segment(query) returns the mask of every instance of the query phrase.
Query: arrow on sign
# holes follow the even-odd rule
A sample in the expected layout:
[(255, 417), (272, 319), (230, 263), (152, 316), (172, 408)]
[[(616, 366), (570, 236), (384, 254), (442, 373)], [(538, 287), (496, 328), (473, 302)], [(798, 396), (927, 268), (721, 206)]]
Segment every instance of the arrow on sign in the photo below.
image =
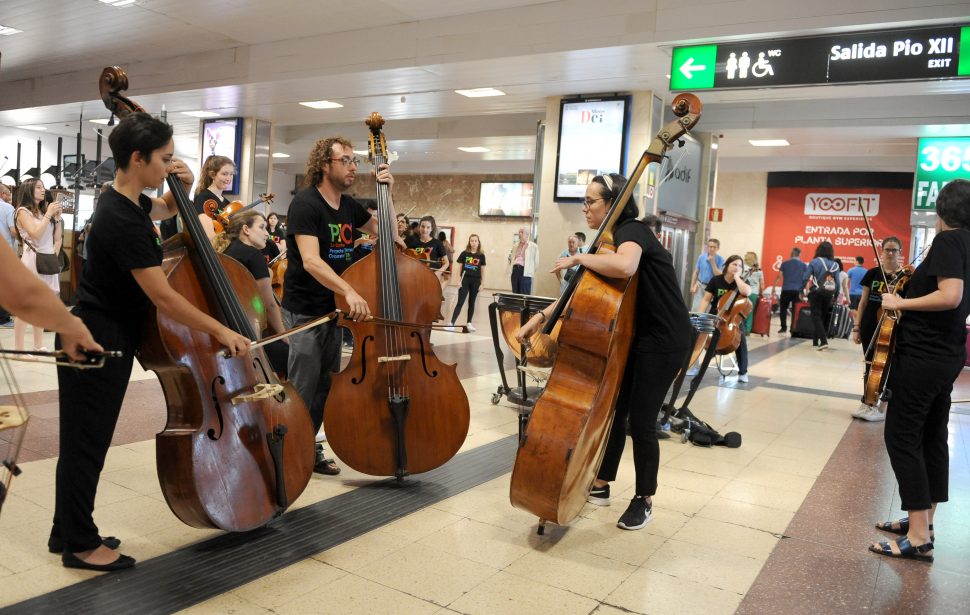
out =
[(693, 72), (699, 71), (703, 71), (707, 69), (706, 65), (693, 65), (694, 59), (695, 58), (691, 57), (679, 67), (680, 72), (688, 79), (693, 79)]

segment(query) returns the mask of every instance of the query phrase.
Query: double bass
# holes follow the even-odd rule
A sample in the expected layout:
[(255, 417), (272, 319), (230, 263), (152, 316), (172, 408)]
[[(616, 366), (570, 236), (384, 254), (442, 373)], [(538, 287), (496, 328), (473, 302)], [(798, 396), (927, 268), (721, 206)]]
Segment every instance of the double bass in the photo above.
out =
[[(540, 534), (547, 520), (566, 525), (579, 513), (603, 457), (605, 441), (610, 429), (631, 342), (634, 336), (637, 275), (625, 279), (607, 278), (580, 266), (543, 329), (543, 335), (550, 335), (562, 314), (563, 318), (557, 338), (558, 350), (546, 387), (535, 403), (526, 431), (520, 442), (511, 478), (510, 499), (513, 506), (536, 514), (540, 519)], [(657, 134), (641, 158), (619, 196), (615, 200), (591, 245), (590, 253), (615, 252), (613, 230), (639, 179), (649, 164), (662, 162), (666, 151), (699, 121), (702, 105), (694, 94), (680, 94), (673, 100), (673, 112), (677, 117)]]
[[(150, 319), (137, 355), (142, 367), (155, 371), (164, 392), (168, 414), (166, 426), (156, 437), (157, 471), (165, 501), (180, 520), (193, 527), (243, 531), (260, 527), (283, 513), (308, 485), (314, 462), (314, 430), (305, 404), (291, 384), (278, 381), (261, 347), (239, 357), (226, 357), (217, 340), (156, 312)], [(171, 286), (195, 306), (247, 338), (258, 339), (253, 325), (259, 321), (253, 302), (259, 295), (253, 277), (243, 265), (213, 249), (182, 183), (170, 174), (166, 180), (175, 199), (186, 230), (164, 242), (162, 268)], [(144, 109), (119, 94), (128, 87), (128, 80), (122, 68), (105, 67), (100, 79), (101, 96), (108, 109), (120, 118)]]
[[(748, 297), (742, 296), (737, 288), (720, 297), (717, 304), (718, 329), (720, 333), (718, 340), (716, 352), (719, 355), (725, 355), (736, 351), (739, 347), (743, 335), (742, 328), (744, 322), (751, 313), (753, 308), (752, 304)], [(749, 274), (755, 270), (751, 269)]]
[[(347, 368), (334, 375), (324, 411), (325, 429), (331, 449), (349, 467), (366, 474), (402, 478), (409, 474), (429, 471), (445, 463), (458, 451), (466, 437), (470, 420), (468, 399), (453, 365), (444, 364), (435, 356), (430, 343), (430, 331), (440, 309), (442, 293), (437, 277), (423, 264), (401, 252), (392, 238), (396, 237), (396, 221), (391, 216), (389, 186), (377, 182), (379, 240), (372, 252), (345, 270), (341, 277), (365, 299), (376, 318), (343, 324), (351, 330), (356, 344)], [(387, 161), (386, 141), (382, 131), (384, 119), (376, 112), (365, 121), (369, 129), (369, 155), (376, 169)], [(338, 310), (349, 310), (344, 296), (337, 295)]]

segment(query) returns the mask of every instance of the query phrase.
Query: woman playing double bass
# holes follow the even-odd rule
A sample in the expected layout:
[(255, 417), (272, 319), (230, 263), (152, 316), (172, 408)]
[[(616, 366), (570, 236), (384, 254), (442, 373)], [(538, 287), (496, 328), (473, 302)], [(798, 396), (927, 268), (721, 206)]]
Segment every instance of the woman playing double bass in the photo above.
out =
[[(134, 566), (135, 560), (116, 551), (121, 541), (112, 537), (102, 538), (92, 516), (98, 483), (129, 381), (133, 359), (153, 303), (161, 314), (189, 327), (210, 334), (235, 355), (248, 351), (250, 341), (196, 308), (170, 286), (162, 267), (162, 249), (152, 221), (173, 217), (178, 209), (170, 191), (164, 198), (149, 198), (142, 191), (159, 185), (173, 172), (188, 189), (194, 176), (184, 163), (173, 158), (172, 127), (145, 113), (133, 113), (119, 122), (108, 138), (118, 168), (113, 188), (102, 195), (87, 243), (87, 254), (74, 311), (101, 344), (123, 351), (123, 357), (107, 359), (102, 369), (87, 371), (58, 366), (60, 438), (60, 455), (57, 462), (55, 513), (48, 546), (51, 552), (62, 553), (63, 566), (108, 572)], [(59, 336), (56, 341), (58, 349), (65, 343)]]
[(970, 181), (959, 179), (950, 182), (941, 190), (936, 201), (937, 231), (932, 248), (908, 281), (906, 299), (888, 293), (882, 296), (883, 311), (901, 311), (887, 388), (891, 393), (887, 409), (884, 438), (892, 467), (898, 483), (902, 509), (909, 514), (905, 518), (877, 523), (877, 529), (903, 535), (899, 539), (871, 544), (868, 550), (890, 557), (933, 561), (934, 515), (939, 503), (948, 501), (949, 452), (948, 447), (948, 424), (953, 384), (963, 368), (966, 357), (966, 321), (970, 310)]
[[(748, 297), (752, 291), (751, 287), (740, 275), (741, 267), (743, 262), (741, 256), (733, 255), (726, 260), (722, 269), (723, 273), (712, 278), (707, 286), (698, 311), (716, 314), (718, 310), (718, 300), (726, 294), (736, 289), (741, 296)], [(740, 343), (735, 352), (738, 364), (738, 382), (748, 382), (747, 368), (748, 362), (745, 328), (739, 326)]]
[[(618, 278), (639, 275), (636, 302), (636, 333), (626, 366), (603, 461), (588, 497), (589, 502), (604, 506), (610, 504), (609, 482), (615, 479), (626, 436), (626, 419), (629, 415), (633, 441), (636, 476), (635, 496), (616, 526), (633, 531), (641, 528), (651, 521), (652, 497), (656, 493), (659, 462), (659, 446), (656, 433), (656, 423), (665, 395), (686, 358), (691, 340), (691, 326), (687, 309), (682, 300), (670, 254), (661, 245), (654, 234), (638, 219), (639, 211), (632, 199), (626, 206), (613, 233), (617, 249), (615, 253), (581, 253), (558, 259), (551, 272), (581, 265), (603, 276)], [(600, 227), (612, 203), (620, 194), (627, 180), (620, 174), (595, 176), (586, 190), (583, 207), (588, 226), (594, 230)], [(538, 331), (556, 305), (552, 304), (534, 316), (518, 332), (516, 336), (521, 344)]]

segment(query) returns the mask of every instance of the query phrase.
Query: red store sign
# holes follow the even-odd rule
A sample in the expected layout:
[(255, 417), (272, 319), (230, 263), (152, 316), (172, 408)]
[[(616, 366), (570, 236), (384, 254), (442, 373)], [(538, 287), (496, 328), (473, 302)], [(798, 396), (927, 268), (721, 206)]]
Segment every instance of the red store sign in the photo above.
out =
[(879, 188), (812, 188), (801, 187), (797, 188), (768, 188), (762, 263), (777, 272), (781, 262), (789, 257), (792, 247), (799, 247), (802, 251), (801, 259), (807, 263), (812, 257), (818, 244), (827, 240), (833, 244), (837, 258), (841, 258), (846, 269), (855, 265), (855, 256), (864, 256), (867, 268), (876, 265), (862, 213), (863, 207), (870, 220), (877, 243), (887, 236), (897, 236), (903, 243), (902, 255), (909, 254), (911, 190)]

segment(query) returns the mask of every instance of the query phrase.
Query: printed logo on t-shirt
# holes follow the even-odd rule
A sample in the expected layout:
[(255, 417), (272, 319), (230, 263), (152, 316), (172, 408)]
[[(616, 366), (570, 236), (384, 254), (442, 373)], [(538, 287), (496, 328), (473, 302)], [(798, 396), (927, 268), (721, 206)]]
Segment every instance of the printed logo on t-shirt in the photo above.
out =
[(327, 260), (336, 262), (339, 261), (351, 261), (353, 249), (352, 226), (349, 224), (340, 224), (328, 223), (330, 234), (330, 246)]
[(480, 258), (473, 256), (466, 256), (464, 261), (463, 266), (466, 272), (475, 272), (479, 271), (480, 265)]
[(869, 302), (874, 303), (881, 303), (881, 295), (887, 291), (887, 284), (881, 279), (874, 279), (870, 286)]

